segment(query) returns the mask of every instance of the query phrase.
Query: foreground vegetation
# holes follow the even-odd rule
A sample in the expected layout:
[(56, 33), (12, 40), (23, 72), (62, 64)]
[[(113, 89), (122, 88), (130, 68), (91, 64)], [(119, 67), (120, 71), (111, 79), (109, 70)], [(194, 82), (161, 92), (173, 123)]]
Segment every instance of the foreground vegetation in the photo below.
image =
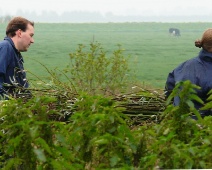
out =
[[(99, 43), (90, 45), (90, 51), (85, 51), (82, 44), (75, 52), (70, 54), (71, 60), (69, 68), (62, 72), (48, 70), (44, 65), (46, 72), (50, 75), (50, 79), (46, 80), (39, 79), (40, 86), (31, 88), (33, 95), (30, 99), (20, 92), (19, 96), (13, 97), (6, 101), (1, 101), (0, 113), (1, 121), (0, 126), (1, 144), (0, 148), (1, 154), (1, 166), (5, 169), (28, 169), (32, 170), (37, 169), (90, 169), (156, 169), (160, 168), (165, 169), (204, 169), (212, 167), (211, 161), (212, 151), (211, 147), (212, 139), (212, 117), (201, 118), (198, 111), (194, 108), (193, 101), (203, 102), (196, 95), (195, 90), (199, 88), (188, 81), (180, 82), (171, 95), (166, 101), (159, 98), (159, 92), (152, 91), (141, 86), (132, 77), (126, 76), (131, 72), (121, 47), (114, 51), (113, 56), (108, 57)], [(165, 108), (162, 109), (156, 114), (150, 111), (152, 115), (141, 122), (136, 122), (127, 114), (123, 103), (127, 104), (126, 97), (121, 100), (116, 100), (120, 95), (125, 97), (129, 95), (135, 87), (139, 87), (135, 94), (140, 94), (141, 96), (137, 102), (143, 103), (148, 102), (151, 106), (153, 96), (160, 101)], [(171, 102), (175, 95), (179, 95), (181, 102), (179, 106), (174, 107)], [(209, 95), (208, 101), (202, 109), (208, 109), (212, 108), (211, 100), (212, 96)], [(144, 116), (144, 110), (140, 108), (140, 111), (134, 112), (135, 115)], [(191, 114), (197, 115), (198, 120), (194, 120), (190, 118)]]
[[(133, 126), (129, 118), (116, 108), (116, 104), (111, 99), (100, 96), (80, 95), (75, 103), (76, 111), (69, 118), (67, 122), (63, 122), (51, 120), (51, 117), (62, 114), (64, 109), (61, 105), (53, 110), (51, 106), (58, 103), (57, 99), (46, 96), (30, 99), (27, 103), (23, 103), (22, 100), (10, 100), (1, 105), (1, 116), (5, 118), (1, 123), (1, 129), (5, 131), (1, 135), (1, 150), (4, 153), (2, 157), (5, 169), (9, 169), (20, 166), (24, 169), (123, 169), (153, 169), (158, 167), (168, 169), (184, 168), (189, 169), (212, 168), (210, 157), (212, 156), (211, 145), (212, 140), (211, 135), (211, 117), (195, 121), (187, 116), (192, 112), (194, 108), (185, 107), (190, 100), (188, 99), (178, 107), (169, 106), (161, 116), (161, 121), (157, 123), (144, 123), (139, 126)], [(191, 87), (187, 83), (185, 88)]]

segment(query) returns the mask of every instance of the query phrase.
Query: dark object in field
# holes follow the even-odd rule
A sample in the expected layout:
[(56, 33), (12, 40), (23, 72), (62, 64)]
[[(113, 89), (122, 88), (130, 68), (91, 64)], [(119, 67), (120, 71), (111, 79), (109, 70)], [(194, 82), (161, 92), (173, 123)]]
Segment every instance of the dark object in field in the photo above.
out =
[(175, 28), (169, 28), (169, 34), (173, 36), (181, 36), (180, 31), (179, 29)]

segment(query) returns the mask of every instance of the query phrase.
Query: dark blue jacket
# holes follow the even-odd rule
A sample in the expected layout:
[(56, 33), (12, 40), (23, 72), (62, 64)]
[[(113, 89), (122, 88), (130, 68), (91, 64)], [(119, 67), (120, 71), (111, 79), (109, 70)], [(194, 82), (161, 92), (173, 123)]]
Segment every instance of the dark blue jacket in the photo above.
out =
[[(171, 72), (169, 74), (166, 83), (165, 92), (166, 90), (166, 96), (168, 97), (175, 86), (176, 83), (180, 81), (190, 80), (191, 82), (192, 83), (197, 85), (201, 87), (201, 88), (202, 89), (197, 91), (197, 95), (205, 102), (208, 96), (207, 94), (212, 88), (212, 53), (210, 53), (202, 49), (197, 57), (191, 59), (186, 61), (181, 64)], [(174, 105), (178, 105), (179, 103), (179, 98), (176, 97), (174, 100)], [(198, 109), (202, 106), (198, 103), (193, 102), (195, 103), (196, 110), (197, 109)]]
[(20, 52), (15, 48), (13, 41), (9, 37), (5, 37), (3, 41), (0, 42), (0, 95), (6, 94), (7, 93), (11, 93), (13, 88), (5, 86), (5, 84), (14, 85), (14, 83), (19, 86), (27, 88), (28, 87), (28, 83), (26, 80), (26, 74), (24, 70), (23, 63), (24, 62)]

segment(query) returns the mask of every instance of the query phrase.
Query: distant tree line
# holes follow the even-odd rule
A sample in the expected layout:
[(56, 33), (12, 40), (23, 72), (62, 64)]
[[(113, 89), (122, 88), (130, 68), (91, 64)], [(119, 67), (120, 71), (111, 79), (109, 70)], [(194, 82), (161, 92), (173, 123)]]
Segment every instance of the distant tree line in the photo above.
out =
[(0, 16), (0, 23), (7, 23), (11, 20), (13, 16), (7, 15), (5, 16)]
[[(37, 22), (58, 23), (64, 22), (73, 23), (94, 22), (100, 23), (111, 22), (163, 22), (195, 22), (199, 21), (204, 22), (211, 22), (211, 15), (207, 15), (185, 16), (179, 16), (175, 15), (169, 16), (161, 16), (149, 15), (144, 13), (144, 15), (116, 15), (111, 12), (106, 12), (108, 13), (103, 14), (97, 11), (93, 12), (89, 11), (64, 11), (63, 13), (59, 14), (55, 11), (43, 11), (39, 13), (37, 13), (34, 11), (25, 11), (19, 10), (13, 15), (17, 16), (21, 16), (26, 17), (30, 20)], [(1, 15), (1, 7), (0, 9), (0, 23), (7, 23), (13, 16), (6, 14), (8, 15)]]

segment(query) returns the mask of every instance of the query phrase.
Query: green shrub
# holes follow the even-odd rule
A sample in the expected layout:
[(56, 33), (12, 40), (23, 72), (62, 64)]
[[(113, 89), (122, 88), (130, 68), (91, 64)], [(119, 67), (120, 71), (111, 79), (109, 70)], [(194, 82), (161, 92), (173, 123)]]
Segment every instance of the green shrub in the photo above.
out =
[[(196, 89), (200, 88), (189, 81), (185, 81), (183, 82), (179, 82), (172, 93), (167, 102), (169, 104), (163, 114), (163, 118), (159, 125), (156, 126), (156, 133), (157, 135), (156, 140), (152, 148), (157, 155), (158, 161), (158, 167), (165, 169), (200, 169), (211, 168), (212, 165), (208, 158), (212, 156), (212, 152), (211, 147), (212, 141), (211, 132), (212, 128), (211, 123), (212, 117), (207, 117), (203, 119), (200, 117), (200, 113), (194, 107), (193, 100), (197, 101), (204, 104), (202, 100), (196, 95)], [(172, 103), (169, 103), (175, 95), (180, 97), (180, 102), (179, 106), (173, 106)], [(193, 113), (197, 116), (198, 120), (195, 120), (190, 117)]]
[[(71, 79), (66, 75), (62, 73), (68, 80), (68, 83), (60, 80), (61, 78), (58, 73), (47, 70), (51, 76), (48, 84), (41, 86), (33, 91), (33, 97), (30, 99), (12, 99), (0, 102), (0, 139), (1, 143), (0, 148), (0, 166), (5, 169), (33, 169), (63, 169), (67, 170), (77, 169), (81, 170), (88, 169), (155, 169), (159, 168), (166, 169), (203, 169), (212, 167), (211, 159), (212, 155), (212, 133), (211, 116), (203, 118), (199, 117), (199, 111), (194, 108), (193, 100), (199, 102), (205, 106), (201, 108), (203, 110), (212, 108), (212, 90), (209, 94), (209, 97), (206, 104), (196, 95), (196, 90), (201, 88), (188, 81), (183, 82), (179, 82), (167, 101), (167, 107), (160, 117), (160, 121), (154, 122), (144, 122), (136, 126), (131, 126), (132, 122), (128, 116), (123, 112), (123, 108), (117, 106), (118, 102), (115, 101), (112, 94), (118, 92), (122, 92), (126, 84), (127, 65), (120, 49), (114, 53), (112, 59), (107, 57), (100, 47), (100, 44), (91, 44), (90, 52), (84, 52), (81, 45), (76, 53), (70, 54), (73, 66), (65, 71), (70, 71)], [(173, 106), (172, 101), (175, 96), (179, 96), (181, 100), (179, 106)], [(68, 113), (66, 119), (53, 119), (64, 115)], [(189, 117), (193, 114), (196, 115), (199, 120), (194, 120)]]
[(58, 101), (54, 98), (46, 96), (36, 97), (31, 99), (26, 102), (20, 99), (16, 100), (10, 100), (1, 102), (0, 116), (2, 121), (0, 122), (1, 137), (0, 139), (2, 144), (0, 150), (2, 153), (1, 164), (4, 168), (9, 170), (14, 168), (29, 169), (52, 169), (56, 168), (62, 169), (68, 167), (70, 167), (66, 169), (72, 169), (75, 164), (71, 164), (71, 154), (68, 159), (64, 159), (64, 154), (62, 157), (62, 152), (65, 148), (68, 151), (65, 147), (62, 151), (61, 151), (55, 139), (55, 135), (61, 128), (61, 123), (57, 122), (51, 121), (50, 116), (57, 113), (57, 109), (50, 109), (51, 105), (56, 103)]
[(127, 83), (131, 79), (132, 80), (131, 70), (130, 72), (128, 57), (122, 55), (124, 51), (119, 44), (117, 51), (116, 49), (112, 55), (106, 53), (102, 47), (100, 43), (91, 43), (88, 51), (85, 45), (80, 44), (78, 49), (74, 53), (70, 53), (70, 60), (71, 62), (69, 67), (66, 71), (70, 72), (71, 81), (72, 81), (77, 89), (81, 91), (85, 91), (90, 94), (114, 94), (114, 93), (126, 90)]
[(119, 110), (114, 107), (115, 102), (108, 98), (102, 97), (98, 95), (94, 96), (82, 95), (76, 104), (78, 108), (74, 115), (70, 117), (70, 122), (67, 126), (69, 129), (69, 133), (68, 138), (70, 142), (70, 146), (72, 147), (72, 153), (81, 160), (85, 162), (87, 167), (97, 168), (111, 168), (118, 167), (131, 166), (133, 159), (132, 155), (136, 151), (136, 147), (134, 137), (133, 137), (129, 127), (126, 122), (128, 118)]

